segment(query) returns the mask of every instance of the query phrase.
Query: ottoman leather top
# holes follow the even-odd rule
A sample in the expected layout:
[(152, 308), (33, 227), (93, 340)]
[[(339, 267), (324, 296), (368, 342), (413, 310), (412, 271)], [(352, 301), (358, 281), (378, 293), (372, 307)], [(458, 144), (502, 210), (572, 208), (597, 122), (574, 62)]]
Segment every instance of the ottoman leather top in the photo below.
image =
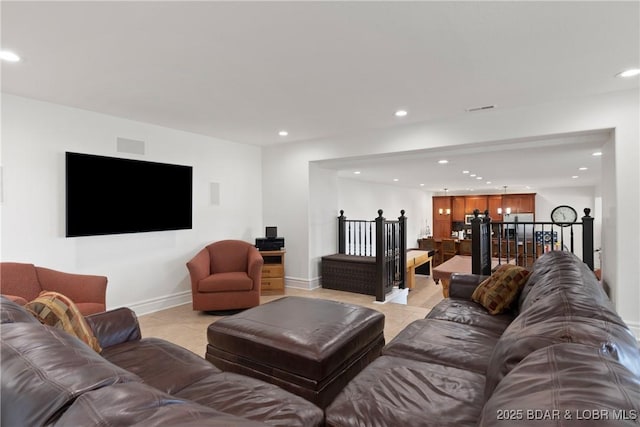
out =
[(207, 334), (208, 341), (211, 346), (251, 361), (259, 361), (260, 364), (319, 381), (329, 376), (342, 364), (360, 351), (384, 332), (384, 315), (377, 311), (364, 307), (327, 300), (291, 296), (282, 298), (225, 318), (213, 323), (208, 327)]

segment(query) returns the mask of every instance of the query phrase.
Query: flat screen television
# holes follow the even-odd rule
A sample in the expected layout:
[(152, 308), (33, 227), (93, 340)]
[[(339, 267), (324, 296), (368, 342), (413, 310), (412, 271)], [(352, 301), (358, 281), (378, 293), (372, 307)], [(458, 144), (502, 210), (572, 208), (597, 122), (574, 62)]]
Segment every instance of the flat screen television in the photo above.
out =
[(66, 188), (66, 237), (72, 237), (186, 229), (192, 229), (192, 167), (187, 166), (94, 155), (66, 152), (65, 166)]

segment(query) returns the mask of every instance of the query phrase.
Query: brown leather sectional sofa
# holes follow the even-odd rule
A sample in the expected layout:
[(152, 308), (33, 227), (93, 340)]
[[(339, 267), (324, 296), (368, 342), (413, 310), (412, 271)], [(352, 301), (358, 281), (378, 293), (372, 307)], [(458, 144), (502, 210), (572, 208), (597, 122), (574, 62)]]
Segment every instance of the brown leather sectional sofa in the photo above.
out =
[(237, 374), (223, 372), (200, 357), (166, 341), (153, 338), (142, 339), (135, 314), (126, 308), (87, 316), (103, 350), (100, 355), (67, 333), (40, 325), (23, 307), (0, 297), (1, 351), (1, 426), (131, 426), (249, 426), (266, 425), (289, 426), (335, 426), (387, 427), (454, 426), (640, 426), (640, 352), (636, 339), (618, 315), (595, 277), (581, 261), (567, 252), (552, 252), (538, 259), (513, 312), (492, 316), (469, 298), (483, 277), (470, 275), (452, 276), (450, 296), (437, 305), (426, 318), (412, 323), (382, 349), (382, 355), (362, 370), (323, 412), (313, 404), (268, 383)]
[(382, 354), (349, 383), (325, 411), (327, 426), (435, 426), (439, 427), (482, 426), (640, 426), (640, 353), (636, 339), (618, 315), (594, 274), (580, 260), (570, 253), (557, 251), (546, 254), (537, 260), (513, 313), (492, 316), (481, 306), (471, 301), (471, 294), (484, 277), (471, 275), (455, 275), (451, 280), (450, 297), (438, 304), (425, 319), (413, 322), (383, 348)]
[(0, 425), (5, 426), (194, 426), (320, 426), (323, 421), (323, 412), (313, 404), (276, 386), (241, 375), (223, 372), (202, 358), (174, 344), (155, 338), (141, 338), (137, 319), (132, 311), (124, 308), (92, 315), (86, 318), (104, 350), (99, 354), (77, 339), (61, 330), (42, 325), (22, 307), (3, 296), (0, 300), (1, 336), (1, 354)]

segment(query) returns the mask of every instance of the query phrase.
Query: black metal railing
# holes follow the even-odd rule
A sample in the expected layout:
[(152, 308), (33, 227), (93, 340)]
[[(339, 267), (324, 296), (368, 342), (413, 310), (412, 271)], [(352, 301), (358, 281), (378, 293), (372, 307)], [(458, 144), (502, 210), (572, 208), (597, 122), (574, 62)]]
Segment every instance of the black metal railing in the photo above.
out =
[(480, 217), (480, 211), (475, 209), (472, 224), (472, 273), (490, 275), (492, 267), (492, 260), (496, 260), (498, 265), (505, 263), (513, 263), (529, 268), (539, 256), (546, 252), (557, 250), (565, 250), (575, 253), (576, 229), (580, 229), (583, 261), (593, 270), (594, 266), (594, 249), (593, 218), (589, 215), (591, 210), (585, 207), (582, 222), (568, 223), (541, 222), (531, 221), (521, 222), (517, 220), (517, 215), (513, 222), (492, 222), (488, 211), (484, 212), (485, 217)]
[(372, 221), (364, 220), (349, 220), (344, 216), (344, 212), (342, 209), (338, 218), (338, 253), (357, 256), (370, 256), (375, 257), (376, 269), (376, 279), (375, 294), (377, 301), (384, 301), (386, 295), (396, 287), (401, 289), (405, 287), (406, 261), (406, 222), (405, 211), (401, 209), (401, 216), (396, 220), (387, 220), (382, 216), (383, 211), (378, 209), (378, 217)]

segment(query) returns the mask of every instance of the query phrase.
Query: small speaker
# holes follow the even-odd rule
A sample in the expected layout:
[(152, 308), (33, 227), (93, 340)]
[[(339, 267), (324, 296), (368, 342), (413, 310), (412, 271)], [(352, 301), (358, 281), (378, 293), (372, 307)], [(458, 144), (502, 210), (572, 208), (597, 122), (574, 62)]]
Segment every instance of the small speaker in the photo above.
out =
[(277, 236), (277, 227), (273, 226), (268, 226), (266, 227), (265, 236), (268, 238), (276, 238)]
[(120, 152), (135, 154), (139, 154), (144, 155), (145, 153), (145, 145), (144, 141), (141, 141), (130, 139), (118, 137), (117, 140), (117, 151)]
[(218, 183), (214, 182), (210, 183), (210, 201), (212, 205), (219, 205), (220, 203), (220, 184)]

